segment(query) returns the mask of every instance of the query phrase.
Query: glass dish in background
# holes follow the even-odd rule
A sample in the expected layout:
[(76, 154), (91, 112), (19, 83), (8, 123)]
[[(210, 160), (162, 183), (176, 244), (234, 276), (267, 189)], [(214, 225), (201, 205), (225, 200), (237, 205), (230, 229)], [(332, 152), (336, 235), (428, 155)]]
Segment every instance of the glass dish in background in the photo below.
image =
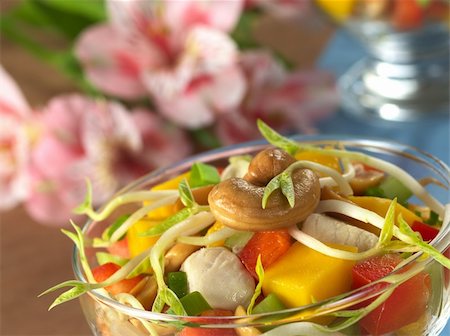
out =
[(356, 116), (369, 118), (373, 117), (396, 121), (408, 121), (435, 114), (449, 113), (449, 26), (449, 3), (443, 0), (316, 0), (318, 7), (359, 41), (368, 52), (368, 56), (355, 64), (341, 77), (340, 82), (344, 110)]
[[(157, 324), (161, 335), (177, 335), (176, 325), (192, 322), (194, 326), (205, 328), (211, 327), (218, 328), (242, 327), (251, 325), (259, 327), (267, 324), (280, 325), (317, 317), (345, 309), (351, 309), (356, 304), (376, 295), (380, 295), (391, 287), (381, 288), (372, 283), (354, 291), (306, 306), (261, 315), (222, 317), (202, 317), (200, 322), (198, 317), (182, 317), (144, 311), (128, 307), (104, 296), (100, 292), (92, 291), (81, 297), (81, 306), (94, 335), (111, 336), (136, 335), (149, 335), (138, 320), (143, 319)], [(417, 179), (432, 176), (448, 188), (450, 184), (450, 170), (444, 163), (430, 155), (412, 147), (381, 141), (353, 139), (341, 137), (319, 136), (301, 137), (295, 139), (303, 142), (322, 145), (334, 145), (338, 141), (349, 150), (360, 151), (393, 163), (403, 168)], [(397, 330), (391, 335), (438, 335), (450, 317), (450, 306), (449, 271), (432, 259), (416, 259), (416, 263), (412, 268), (424, 267), (431, 280), (431, 292), (426, 313), (416, 321)], [(223, 166), (227, 164), (227, 158), (234, 155), (254, 154), (268, 145), (259, 141), (204, 153), (145, 176), (124, 189), (120, 193), (145, 189), (146, 190), (189, 169), (193, 163), (199, 161), (215, 165)], [(441, 253), (450, 247), (450, 225), (445, 225), (432, 243)], [(84, 228), (84, 232), (90, 237), (97, 237), (109, 223), (105, 221), (96, 223), (89, 221)], [(434, 185), (430, 185), (426, 188), (442, 203), (448, 203), (448, 192)], [(75, 247), (73, 261), (73, 266), (77, 279), (85, 281), (79, 258), (79, 252)], [(92, 267), (96, 266), (94, 250), (88, 248), (86, 252)], [(408, 305), (406, 300), (401, 304)], [(408, 297), (414, 297), (414, 292)]]

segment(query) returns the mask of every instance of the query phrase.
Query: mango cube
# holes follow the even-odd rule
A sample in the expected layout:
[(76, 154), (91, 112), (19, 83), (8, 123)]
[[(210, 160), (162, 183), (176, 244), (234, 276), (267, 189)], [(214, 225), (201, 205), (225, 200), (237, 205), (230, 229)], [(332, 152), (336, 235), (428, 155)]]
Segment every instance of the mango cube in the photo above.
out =
[(152, 227), (161, 221), (152, 220), (147, 218), (144, 218), (135, 223), (131, 226), (127, 232), (128, 246), (131, 258), (135, 257), (147, 249), (155, 244), (159, 237), (160, 236), (140, 236), (140, 234), (147, 231)]
[[(180, 182), (184, 179), (189, 180), (190, 172), (188, 172), (177, 176), (167, 181), (155, 186), (151, 189), (152, 191), (165, 190), (177, 190)], [(156, 209), (152, 211), (148, 214), (148, 217), (157, 220), (161, 220), (166, 218), (172, 215), (177, 211), (174, 205), (168, 205)], [(147, 202), (144, 204), (147, 205), (151, 203)]]
[[(354, 262), (331, 257), (322, 254), (296, 241), (288, 251), (273, 264), (265, 270), (265, 275), (262, 288), (265, 296), (271, 293), (275, 294), (287, 307), (295, 307), (305, 305), (341, 294), (351, 289), (352, 276), (351, 272)], [(339, 246), (333, 245), (333, 247), (353, 252), (357, 252), (356, 248), (345, 246)]]
[[(175, 205), (172, 204), (155, 209), (149, 213), (143, 218), (134, 224), (130, 228), (127, 233), (128, 243), (130, 255), (132, 258), (138, 255), (153, 245), (160, 236), (154, 236), (142, 237), (140, 234), (149, 230), (149, 229), (168, 217), (176, 213)], [(168, 190), (172, 189), (177, 190), (180, 182), (184, 179), (189, 179), (190, 172), (187, 172), (153, 187), (151, 190), (155, 191), (158, 190)], [(151, 202), (144, 202), (145, 205), (149, 205)]]

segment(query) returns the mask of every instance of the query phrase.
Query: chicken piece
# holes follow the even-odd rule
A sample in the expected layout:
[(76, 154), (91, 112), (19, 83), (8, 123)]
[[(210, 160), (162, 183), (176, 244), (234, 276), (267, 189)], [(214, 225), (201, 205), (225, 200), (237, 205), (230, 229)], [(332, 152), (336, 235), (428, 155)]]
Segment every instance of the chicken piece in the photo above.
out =
[(212, 308), (219, 309), (235, 310), (240, 305), (247, 307), (254, 292), (255, 286), (254, 280), (244, 267), (237, 256), (226, 248), (220, 247), (213, 247), (211, 248), (204, 248), (190, 255), (181, 266), (181, 270), (186, 272), (187, 276), (189, 291), (192, 292), (196, 291), (200, 292)]
[(375, 246), (378, 241), (378, 237), (374, 234), (354, 226), (325, 215), (313, 213), (303, 223), (301, 230), (307, 234), (323, 242), (357, 247), (359, 251), (365, 251)]

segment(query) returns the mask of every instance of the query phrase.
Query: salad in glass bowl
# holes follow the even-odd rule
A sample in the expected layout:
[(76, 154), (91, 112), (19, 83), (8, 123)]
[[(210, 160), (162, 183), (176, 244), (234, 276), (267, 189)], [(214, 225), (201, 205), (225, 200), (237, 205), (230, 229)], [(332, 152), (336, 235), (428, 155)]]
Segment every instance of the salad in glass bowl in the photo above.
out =
[(76, 278), (53, 287), (42, 294), (68, 287), (54, 302), (51, 308), (79, 296), (86, 317), (95, 335), (236, 335), (241, 336), (272, 335), (438, 335), (449, 318), (450, 247), (448, 191), (450, 180), (449, 168), (437, 159), (414, 148), (382, 141), (319, 137), (285, 138), (258, 120), (260, 131), (269, 142), (255, 142), (204, 153), (148, 175), (125, 188), (100, 209), (93, 210), (89, 183), (86, 201), (76, 210), (92, 218), (82, 230), (74, 224), (75, 232), (64, 231), (75, 243), (73, 264)]

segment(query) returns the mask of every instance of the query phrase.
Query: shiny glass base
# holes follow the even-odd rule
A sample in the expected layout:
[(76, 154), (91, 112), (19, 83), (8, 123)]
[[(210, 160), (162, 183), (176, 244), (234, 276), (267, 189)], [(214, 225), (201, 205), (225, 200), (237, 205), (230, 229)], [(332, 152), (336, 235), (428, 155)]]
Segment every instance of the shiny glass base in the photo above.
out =
[(348, 113), (359, 118), (370, 119), (382, 119), (392, 121), (411, 121), (420, 119), (431, 115), (450, 114), (449, 91), (449, 80), (445, 65), (436, 64), (433, 69), (429, 67), (425, 69), (418, 66), (413, 66), (406, 64), (392, 64), (367, 58), (353, 65), (339, 80), (339, 88), (341, 92), (343, 109)]

